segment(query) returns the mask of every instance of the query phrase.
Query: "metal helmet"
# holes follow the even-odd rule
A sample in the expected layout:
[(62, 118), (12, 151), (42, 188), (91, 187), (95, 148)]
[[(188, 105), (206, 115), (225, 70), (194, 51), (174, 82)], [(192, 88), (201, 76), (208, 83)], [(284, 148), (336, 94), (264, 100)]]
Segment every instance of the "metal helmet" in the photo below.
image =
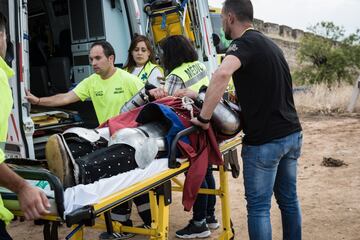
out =
[(164, 123), (160, 122), (152, 122), (139, 126), (138, 129), (139, 129), (146, 133), (149, 137), (155, 139), (158, 150), (158, 151), (163, 152), (167, 151), (165, 141), (165, 137), (167, 132), (167, 128), (168, 128)]
[(151, 163), (150, 162), (154, 160), (159, 150), (162, 151), (165, 149), (165, 137), (166, 132), (157, 122), (153, 122), (141, 126), (137, 128), (125, 128), (121, 129), (113, 134), (110, 139), (108, 145), (110, 146), (116, 144), (125, 144), (130, 146), (135, 149), (135, 160), (137, 164), (140, 168), (144, 168)]

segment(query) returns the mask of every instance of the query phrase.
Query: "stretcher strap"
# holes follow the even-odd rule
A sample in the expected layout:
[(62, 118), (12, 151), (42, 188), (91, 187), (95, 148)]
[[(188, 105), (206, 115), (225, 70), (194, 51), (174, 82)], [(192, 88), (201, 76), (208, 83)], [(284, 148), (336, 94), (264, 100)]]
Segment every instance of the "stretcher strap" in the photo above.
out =
[(149, 15), (149, 17), (153, 18), (158, 17), (164, 15), (162, 14), (168, 15), (172, 13), (178, 13), (179, 11), (179, 9), (177, 8), (176, 8), (162, 12), (156, 12)]
[(162, 13), (162, 18), (161, 29), (165, 29), (166, 27), (166, 13), (164, 13), (166, 12)]
[(180, 8), (182, 11), (185, 7), (188, 1), (189, 0), (185, 0), (181, 3)]

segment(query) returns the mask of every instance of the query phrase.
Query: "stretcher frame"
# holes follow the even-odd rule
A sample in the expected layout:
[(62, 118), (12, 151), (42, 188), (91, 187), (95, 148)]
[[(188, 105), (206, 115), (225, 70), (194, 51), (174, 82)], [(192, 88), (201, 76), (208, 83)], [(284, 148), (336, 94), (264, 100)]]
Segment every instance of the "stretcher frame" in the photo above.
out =
[[(61, 222), (65, 222), (67, 226), (72, 228), (72, 230), (65, 239), (74, 240), (84, 240), (84, 227), (90, 227), (104, 229), (110, 234), (115, 231), (120, 232), (126, 232), (149, 236), (150, 240), (164, 240), (168, 239), (169, 227), (169, 207), (172, 201), (171, 191), (182, 191), (183, 183), (176, 176), (187, 171), (190, 165), (189, 162), (180, 163), (176, 161), (176, 143), (180, 138), (198, 130), (196, 127), (191, 127), (178, 133), (172, 142), (171, 153), (169, 159), (169, 169), (120, 191), (102, 199), (99, 203), (84, 207), (76, 210), (67, 215), (65, 221), (60, 213), (64, 213), (64, 208), (62, 203), (64, 199), (62, 186), (58, 178), (46, 170), (40, 170), (35, 173), (31, 170), (27, 169), (14, 169), (17, 173), (27, 179), (38, 180), (47, 180), (54, 190), (55, 198), (51, 203), (56, 202), (56, 209), (51, 211), (52, 213), (43, 217), (38, 223), (44, 224), (43, 235), (45, 240), (58, 239), (58, 227)], [(222, 222), (222, 231), (217, 239), (222, 240), (229, 240), (234, 238), (234, 234), (230, 217), (230, 197), (228, 183), (228, 175), (231, 162), (237, 161), (237, 153), (236, 148), (241, 142), (240, 137), (236, 137), (219, 146), (223, 157), (225, 164), (217, 167), (220, 179), (220, 186), (216, 189), (200, 189), (199, 193), (219, 196), (221, 202)], [(115, 221), (111, 221), (110, 210), (117, 206), (134, 198), (145, 193), (149, 193), (152, 222), (150, 229), (124, 226)], [(5, 206), (12, 204), (16, 201), (16, 196), (3, 196)], [(22, 211), (12, 210), (15, 216), (23, 216)], [(101, 222), (95, 222), (96, 217), (105, 220)], [(171, 181), (176, 185), (171, 187)]]

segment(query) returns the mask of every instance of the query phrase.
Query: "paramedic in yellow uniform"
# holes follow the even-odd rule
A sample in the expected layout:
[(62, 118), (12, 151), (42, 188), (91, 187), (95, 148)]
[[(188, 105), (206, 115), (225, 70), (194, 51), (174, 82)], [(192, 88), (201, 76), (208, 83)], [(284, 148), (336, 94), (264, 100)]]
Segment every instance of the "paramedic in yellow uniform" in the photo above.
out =
[(115, 54), (113, 47), (107, 41), (102, 41), (93, 43), (90, 49), (89, 59), (95, 73), (82, 81), (72, 90), (66, 93), (61, 94), (57, 94), (53, 96), (40, 98), (35, 96), (28, 91), (26, 98), (30, 103), (35, 105), (56, 107), (65, 105), (79, 101), (85, 101), (88, 97), (92, 100), (99, 124), (103, 123), (110, 118), (119, 114), (121, 107), (144, 86), (141, 80), (135, 76), (125, 71), (114, 66)]
[[(8, 81), (14, 74), (13, 70), (8, 66), (4, 60), (7, 48), (6, 39), (6, 19), (2, 13), (0, 13), (0, 93), (1, 112), (0, 117), (0, 186), (4, 186), (17, 194), (21, 208), (27, 220), (38, 219), (41, 215), (49, 213), (47, 209), (50, 207), (48, 200), (44, 193), (38, 189), (31, 186), (22, 178), (12, 171), (4, 162), (5, 158), (4, 149), (8, 127), (8, 119), (12, 108), (13, 102), (11, 90)], [(6, 209), (0, 195), (0, 240), (10, 240), (12, 239), (7, 232), (5, 226), (10, 222), (14, 215)]]

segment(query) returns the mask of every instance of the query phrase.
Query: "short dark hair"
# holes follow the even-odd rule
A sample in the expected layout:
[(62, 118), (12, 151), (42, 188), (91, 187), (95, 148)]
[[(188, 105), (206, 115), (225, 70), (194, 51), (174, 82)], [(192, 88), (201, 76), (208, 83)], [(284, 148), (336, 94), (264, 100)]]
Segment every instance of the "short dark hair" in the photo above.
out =
[(231, 12), (234, 13), (238, 21), (243, 22), (252, 22), (253, 20), (253, 6), (251, 0), (225, 0), (224, 4), (223, 5), (223, 9), (225, 13)]
[(132, 52), (136, 47), (139, 42), (144, 42), (150, 53), (149, 60), (151, 63), (155, 64), (156, 62), (155, 58), (155, 54), (150, 41), (146, 36), (135, 33), (132, 41), (128, 50), (128, 55), (127, 62), (124, 67), (125, 68), (127, 68), (127, 71), (131, 73), (134, 69), (136, 65), (135, 61), (132, 55)]
[(114, 57), (114, 63), (115, 61), (115, 53), (114, 49), (110, 43), (106, 41), (97, 41), (99, 42), (95, 42), (91, 45), (90, 49), (91, 49), (96, 46), (101, 46), (103, 49), (104, 54), (108, 59), (112, 54)]
[(6, 30), (7, 20), (5, 16), (0, 12), (0, 31), (3, 32)]
[(181, 35), (174, 35), (166, 38), (160, 43), (160, 45), (163, 51), (162, 57), (161, 61), (165, 69), (168, 73), (180, 66), (184, 63), (198, 61), (198, 55), (195, 49), (190, 41), (185, 37)]

